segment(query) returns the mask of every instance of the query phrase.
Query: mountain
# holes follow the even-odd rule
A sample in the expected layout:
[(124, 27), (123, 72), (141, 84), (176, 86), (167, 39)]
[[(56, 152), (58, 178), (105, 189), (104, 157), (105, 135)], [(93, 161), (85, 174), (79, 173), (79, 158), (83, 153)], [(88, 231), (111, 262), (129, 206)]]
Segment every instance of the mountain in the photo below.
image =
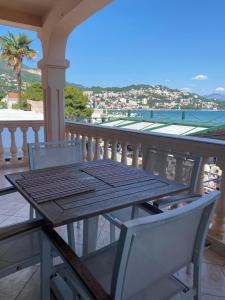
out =
[(213, 93), (211, 94), (203, 96), (208, 99), (220, 101), (225, 101), (225, 94), (220, 94), (222, 93), (218, 94), (220, 93)]
[[(8, 66), (6, 62), (1, 59), (0, 60), (0, 96), (4, 96), (9, 92), (15, 91), (17, 87), (16, 82), (16, 78), (11, 67)], [(31, 68), (23, 64), (22, 69), (22, 80), (23, 84), (22, 88), (25, 88), (28, 83), (35, 81), (40, 81), (41, 79), (41, 74), (39, 70), (35, 68)]]
[[(98, 86), (90, 87), (86, 87), (76, 84), (67, 82), (67, 85), (72, 85), (81, 89), (90, 97), (91, 102), (94, 98), (100, 107), (112, 107), (114, 102), (116, 108), (121, 108), (129, 106), (132, 107), (144, 107), (164, 109), (221, 109), (225, 109), (225, 104), (221, 101), (225, 100), (225, 95), (217, 94), (212, 94), (205, 97), (176, 89), (169, 88), (161, 85), (135, 84), (123, 87), (102, 87)], [(7, 63), (0, 58), (0, 99), (4, 97), (8, 93), (17, 89), (16, 78), (11, 68), (7, 64)], [(25, 89), (28, 84), (35, 81), (41, 81), (41, 73), (39, 69), (35, 68), (31, 68), (23, 64), (22, 69), (22, 80), (23, 84), (22, 88)]]
[[(6, 95), (8, 93), (16, 90), (17, 89), (16, 78), (13, 72), (11, 67), (9, 67), (5, 61), (0, 58), (0, 99)], [(22, 88), (24, 89), (30, 83), (36, 81), (41, 81), (41, 72), (39, 69), (35, 68), (31, 68), (23, 64), (22, 67), (22, 80), (23, 84)], [(73, 85), (81, 89), (85, 89), (86, 88), (81, 85), (67, 82), (68, 85)]]

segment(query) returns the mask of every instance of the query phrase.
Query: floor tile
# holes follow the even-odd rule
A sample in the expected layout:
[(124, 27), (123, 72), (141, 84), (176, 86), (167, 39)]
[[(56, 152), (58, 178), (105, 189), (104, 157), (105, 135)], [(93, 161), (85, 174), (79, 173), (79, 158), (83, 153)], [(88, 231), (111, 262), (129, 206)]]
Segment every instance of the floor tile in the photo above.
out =
[(0, 280), (0, 300), (12, 300), (16, 299), (16, 297), (24, 287), (35, 271), (36, 271), (37, 267), (31, 267), (26, 269), (25, 269), (13, 274), (1, 279)]

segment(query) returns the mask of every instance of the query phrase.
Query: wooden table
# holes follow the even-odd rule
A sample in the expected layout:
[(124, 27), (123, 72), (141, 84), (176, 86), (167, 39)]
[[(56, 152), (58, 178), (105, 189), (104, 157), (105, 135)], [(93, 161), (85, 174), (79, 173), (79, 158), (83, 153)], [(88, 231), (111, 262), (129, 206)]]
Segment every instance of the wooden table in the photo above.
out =
[[(97, 160), (93, 161), (80, 163), (59, 167), (12, 174), (5, 176), (9, 181), (46, 220), (54, 227), (75, 222), (81, 220), (85, 220), (84, 229), (85, 244), (86, 252), (93, 250), (95, 247), (96, 239), (95, 237), (98, 225), (97, 216), (115, 210), (122, 208), (139, 204), (169, 195), (181, 192), (189, 189), (189, 187), (175, 182), (164, 179), (158, 176), (150, 175), (148, 180), (135, 180), (125, 181), (122, 186), (118, 186), (114, 187), (93, 176), (82, 171), (82, 169), (99, 166), (103, 169), (110, 165), (114, 167), (122, 164), (111, 160)], [(50, 170), (67, 170), (78, 177), (80, 181), (95, 189), (94, 191), (60, 198), (45, 202), (38, 203), (16, 182), (21, 178), (32, 173), (43, 175), (44, 172), (48, 172)], [(135, 169), (139, 172), (144, 172), (140, 170)]]

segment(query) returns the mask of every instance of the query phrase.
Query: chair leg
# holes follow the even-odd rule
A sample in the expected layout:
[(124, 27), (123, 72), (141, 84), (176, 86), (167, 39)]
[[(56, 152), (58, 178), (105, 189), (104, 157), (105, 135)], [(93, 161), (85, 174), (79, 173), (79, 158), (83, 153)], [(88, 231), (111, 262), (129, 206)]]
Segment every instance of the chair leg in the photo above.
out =
[(98, 227), (98, 215), (97, 217), (93, 217), (86, 219), (84, 219), (83, 224), (83, 255), (86, 255), (96, 250), (97, 241)]
[(196, 291), (196, 293), (194, 297), (194, 300), (198, 300), (202, 299), (201, 294), (202, 290), (201, 285), (201, 262), (200, 264), (198, 260), (194, 265), (193, 274), (193, 287)]
[(40, 273), (41, 283), (40, 287), (41, 291), (41, 300), (50, 300), (50, 293), (51, 295), (50, 289), (50, 285), (52, 269), (52, 264), (53, 264), (52, 260), (51, 251), (51, 247), (50, 243), (44, 234), (42, 232), (40, 233), (41, 239), (41, 256)]
[(110, 223), (110, 243), (111, 243), (115, 242), (116, 238), (115, 233), (116, 230), (114, 229), (116, 229), (114, 224)]
[(138, 218), (139, 210), (138, 206), (133, 206), (132, 209), (131, 219), (133, 219)]
[(80, 229), (81, 227), (81, 221), (78, 221), (77, 224), (77, 228)]
[(34, 219), (34, 209), (30, 204), (29, 213), (29, 219), (32, 220)]
[(75, 234), (74, 230), (73, 223), (69, 224), (67, 224), (67, 229), (68, 239), (68, 243), (73, 250), (75, 251)]

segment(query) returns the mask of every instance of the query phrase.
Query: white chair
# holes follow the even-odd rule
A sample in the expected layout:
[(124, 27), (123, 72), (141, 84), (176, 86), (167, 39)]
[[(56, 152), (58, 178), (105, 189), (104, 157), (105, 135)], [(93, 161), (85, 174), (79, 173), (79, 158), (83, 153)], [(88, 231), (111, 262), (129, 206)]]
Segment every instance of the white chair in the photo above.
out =
[[(81, 162), (82, 160), (82, 143), (78, 140), (73, 141), (63, 141), (45, 142), (34, 144), (36, 143), (29, 143), (28, 146), (29, 160), (29, 164), (30, 170), (42, 169), (44, 168), (55, 167), (69, 164)], [(75, 241), (73, 224), (68, 224), (67, 227), (68, 237), (68, 241), (74, 250), (75, 248)], [(34, 219), (34, 209), (30, 204), (30, 219)], [(80, 226), (79, 221), (77, 224), (78, 228)]]
[(146, 213), (145, 210), (134, 207), (125, 208), (120, 210), (114, 211), (108, 214), (103, 215), (110, 223), (110, 241), (114, 242), (116, 238), (115, 235), (115, 227), (120, 228), (122, 223), (139, 216), (146, 216), (149, 212), (152, 214), (159, 212), (164, 208), (172, 205), (176, 205), (185, 201), (188, 202), (195, 200), (198, 196), (196, 196), (197, 179), (198, 179), (202, 158), (198, 157), (191, 156), (188, 154), (182, 154), (169, 151), (165, 151), (149, 147), (146, 147), (143, 154), (143, 168), (145, 171), (155, 175), (157, 175), (170, 180), (174, 180), (183, 184), (189, 185), (190, 189), (187, 198), (187, 193), (183, 193), (173, 196), (169, 196), (162, 199), (157, 200), (154, 204), (158, 208), (154, 208)]
[[(214, 191), (185, 206), (173, 210), (169, 210), (164, 213), (152, 216), (131, 220), (123, 224), (121, 228), (120, 237), (118, 241), (87, 256), (82, 258), (78, 258), (64, 241), (57, 234), (51, 227), (43, 228), (45, 239), (49, 244), (48, 250), (53, 246), (61, 257), (64, 263), (56, 268), (60, 278), (67, 284), (70, 289), (74, 291), (73, 295), (78, 295), (79, 299), (87, 299), (144, 300), (160, 300), (169, 299), (179, 294), (179, 299), (201, 299), (201, 265), (205, 241), (210, 221), (216, 201), (220, 195), (220, 191)], [(193, 263), (193, 284), (188, 286), (179, 279), (178, 272), (189, 263)], [(50, 251), (43, 254), (48, 255), (48, 259), (51, 259)], [(42, 293), (46, 295), (48, 291), (42, 289)]]

